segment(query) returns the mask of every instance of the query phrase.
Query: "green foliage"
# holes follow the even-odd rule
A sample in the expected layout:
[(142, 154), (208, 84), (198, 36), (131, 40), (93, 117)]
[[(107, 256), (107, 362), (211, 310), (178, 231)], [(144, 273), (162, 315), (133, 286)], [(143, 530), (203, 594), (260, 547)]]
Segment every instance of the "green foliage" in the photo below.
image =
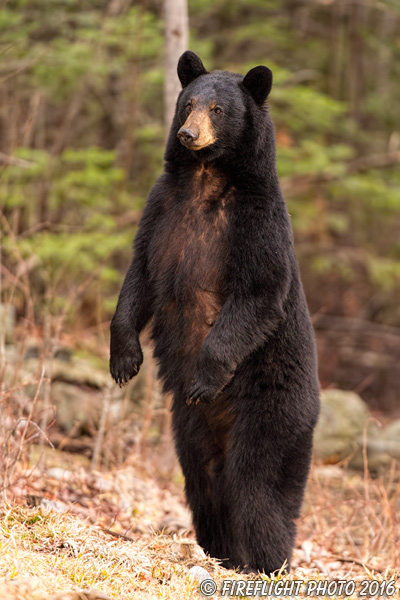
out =
[(298, 85), (296, 86), (275, 88), (273, 96), (273, 111), (278, 123), (283, 123), (296, 133), (304, 133), (308, 136), (312, 133), (324, 134), (342, 126), (341, 122), (345, 114), (345, 106), (341, 103), (304, 85)]
[(386, 292), (393, 292), (400, 284), (400, 261), (395, 261), (387, 259), (375, 259), (370, 261), (369, 265), (370, 273), (373, 283), (379, 288)]
[(313, 258), (312, 263), (313, 268), (316, 274), (323, 276), (329, 274), (330, 276), (334, 275), (338, 276), (346, 281), (351, 283), (354, 279), (354, 273), (350, 262), (347, 257), (343, 255), (336, 257), (322, 254)]
[(349, 176), (330, 186), (332, 197), (335, 199), (340, 199), (346, 197), (348, 201), (359, 207), (367, 216), (369, 212), (376, 212), (380, 215), (396, 213), (400, 213), (400, 180), (397, 171), (392, 173), (388, 170), (383, 172), (375, 170), (371, 170), (364, 174)]
[[(137, 218), (150, 188), (162, 168), (165, 139), (163, 120), (163, 21), (160, 3), (137, 2), (113, 12), (104, 0), (81, 3), (77, 0), (9, 0), (0, 12), (2, 98), (0, 152), (16, 160), (2, 164), (0, 187), (5, 264), (10, 273), (17, 272), (20, 255), (27, 261), (35, 257), (28, 273), (37, 310), (63, 311), (72, 291), (100, 295), (105, 318), (110, 316), (129, 256)], [(267, 64), (273, 71), (274, 83), (268, 104), (276, 126), (278, 168), (285, 190), (300, 257), (303, 244), (315, 258), (301, 262), (307, 280), (314, 282), (310, 305), (317, 310), (324, 305), (323, 282), (333, 275), (352, 285), (356, 270), (373, 297), (378, 293), (392, 309), (391, 323), (395, 322), (400, 294), (399, 268), (400, 260), (400, 171), (397, 166), (362, 170), (352, 166), (358, 157), (387, 153), (389, 142), (395, 151), (399, 129), (398, 106), (400, 87), (399, 5), (395, 0), (360, 6), (365, 24), (350, 23), (351, 13), (337, 22), (334, 3), (301, 3), (278, 0), (189, 0), (190, 48), (200, 54), (207, 68), (225, 68), (244, 73), (258, 64)], [(68, 313), (74, 319), (74, 305)]]
[(298, 146), (292, 147), (278, 148), (278, 166), (279, 174), (283, 176), (306, 173), (310, 175), (320, 173), (329, 173), (333, 175), (342, 175), (344, 168), (344, 161), (350, 157), (353, 153), (351, 148), (342, 144), (336, 144), (326, 147), (321, 147), (321, 144), (311, 139), (306, 139), (300, 142)]
[[(119, 229), (113, 213), (116, 197), (125, 210), (133, 206), (132, 199), (122, 198), (117, 189), (124, 180), (124, 170), (115, 166), (115, 152), (91, 147), (79, 149), (67, 149), (60, 155), (53, 157), (44, 151), (21, 148), (15, 155), (29, 162), (29, 167), (9, 167), (4, 170), (6, 175), (0, 186), (0, 202), (6, 211), (13, 209), (19, 211), (28, 228), (34, 226), (38, 219), (29, 203), (37, 188), (46, 180), (46, 214), (50, 229), (22, 237), (18, 242), (18, 252), (26, 261), (35, 256), (37, 260), (32, 281), (41, 282), (52, 291), (51, 300), (47, 299), (46, 310), (56, 313), (64, 307), (72, 291), (94, 276), (105, 294), (113, 292), (120, 279), (119, 271), (112, 264), (113, 256), (129, 256), (133, 231)], [(7, 236), (3, 245), (11, 263), (19, 259), (14, 250), (14, 241)]]

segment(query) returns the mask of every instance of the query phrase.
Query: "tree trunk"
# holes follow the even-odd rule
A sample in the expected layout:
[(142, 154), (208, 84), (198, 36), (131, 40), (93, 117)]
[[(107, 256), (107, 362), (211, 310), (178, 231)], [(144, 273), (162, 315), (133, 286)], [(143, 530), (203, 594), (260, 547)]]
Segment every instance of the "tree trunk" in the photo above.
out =
[(165, 77), (164, 92), (165, 114), (165, 124), (167, 133), (170, 127), (175, 110), (175, 106), (176, 100), (181, 88), (177, 73), (177, 62), (182, 53), (187, 49), (188, 43), (188, 17), (187, 0), (164, 0), (165, 38)]

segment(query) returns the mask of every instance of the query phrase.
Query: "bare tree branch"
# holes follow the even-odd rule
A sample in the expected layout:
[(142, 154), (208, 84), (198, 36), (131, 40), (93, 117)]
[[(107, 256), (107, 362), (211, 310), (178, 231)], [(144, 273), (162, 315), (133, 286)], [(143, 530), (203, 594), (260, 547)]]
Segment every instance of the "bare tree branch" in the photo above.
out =
[(18, 166), (24, 168), (29, 168), (33, 166), (34, 164), (33, 162), (18, 158), (17, 157), (9, 156), (1, 152), (0, 153), (0, 163), (7, 165), (16, 166)]

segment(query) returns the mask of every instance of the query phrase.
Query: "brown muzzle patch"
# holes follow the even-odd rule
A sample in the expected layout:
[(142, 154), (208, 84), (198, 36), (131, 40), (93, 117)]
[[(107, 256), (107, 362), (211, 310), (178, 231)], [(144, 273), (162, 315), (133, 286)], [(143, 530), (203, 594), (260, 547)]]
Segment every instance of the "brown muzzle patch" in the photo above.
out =
[[(208, 146), (215, 142), (217, 138), (214, 131), (214, 128), (209, 115), (208, 110), (201, 109), (192, 111), (179, 131), (178, 136), (183, 145), (193, 150), (199, 150)], [(193, 138), (190, 139), (191, 136), (182, 135), (182, 132), (187, 132), (185, 131), (193, 133)]]

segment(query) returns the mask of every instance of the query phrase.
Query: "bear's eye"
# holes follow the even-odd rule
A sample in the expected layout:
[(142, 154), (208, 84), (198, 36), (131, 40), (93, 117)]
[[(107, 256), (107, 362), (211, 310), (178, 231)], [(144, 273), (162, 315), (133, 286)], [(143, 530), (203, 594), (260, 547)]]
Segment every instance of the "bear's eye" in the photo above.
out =
[(219, 106), (217, 106), (213, 109), (215, 114), (222, 115), (223, 113), (223, 109)]
[(187, 114), (189, 114), (191, 112), (192, 108), (192, 103), (190, 102), (188, 102), (185, 108)]

